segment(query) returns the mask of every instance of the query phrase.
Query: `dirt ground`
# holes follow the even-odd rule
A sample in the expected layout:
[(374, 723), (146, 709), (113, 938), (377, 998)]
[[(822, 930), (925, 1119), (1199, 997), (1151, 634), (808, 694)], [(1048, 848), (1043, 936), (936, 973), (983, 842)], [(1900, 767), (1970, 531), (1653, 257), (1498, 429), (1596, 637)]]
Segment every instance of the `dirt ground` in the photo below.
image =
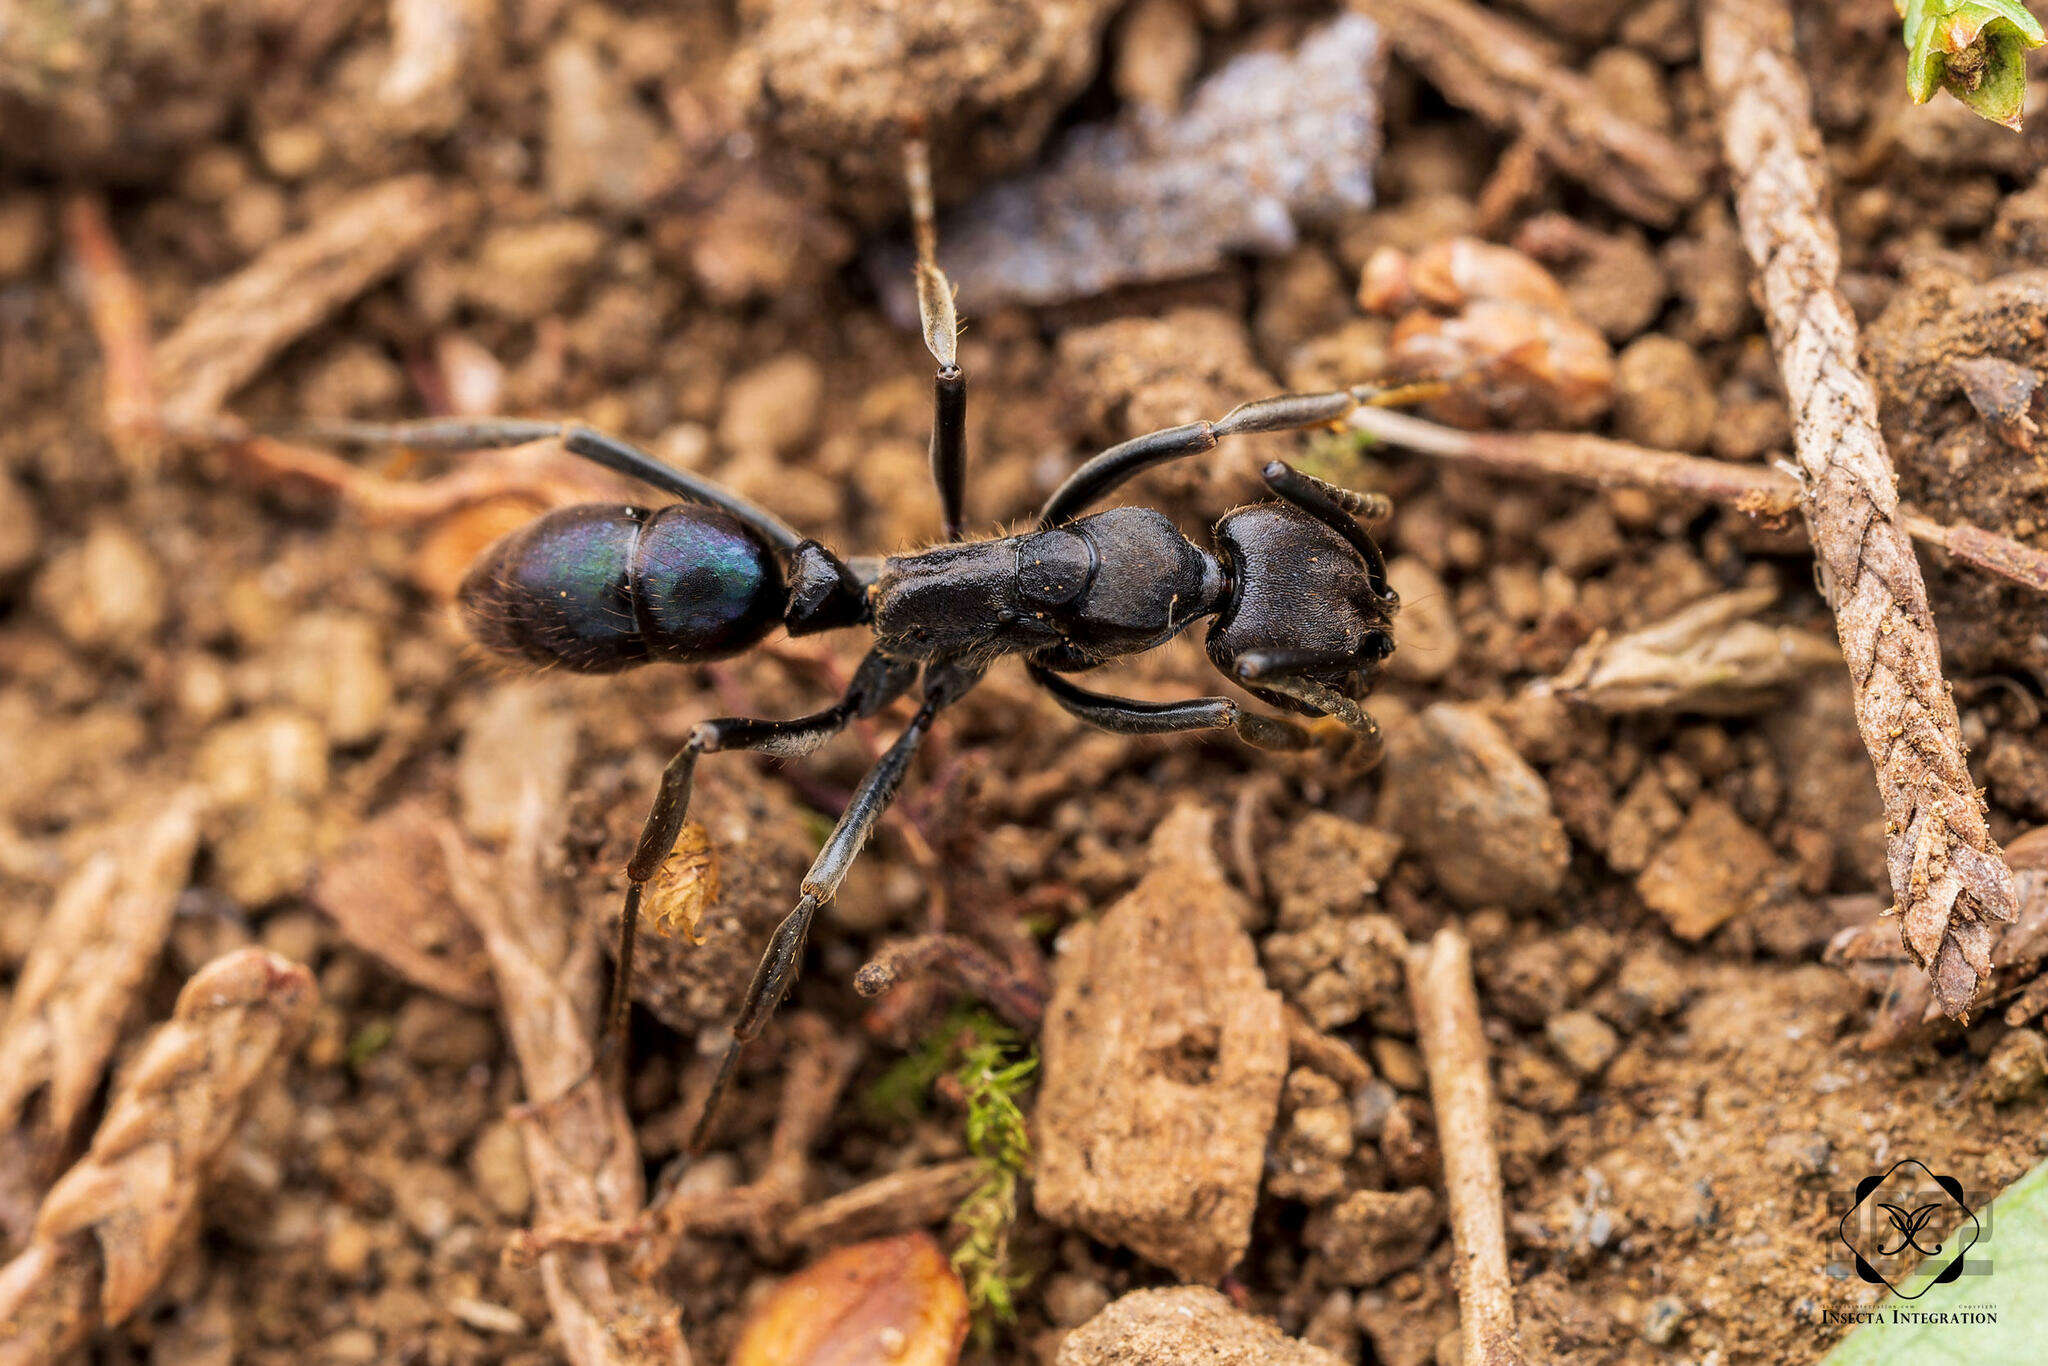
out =
[[(1333, 11), (1283, 0), (720, 3), (186, 0), (50, 14), (8, 37), (0, 97), (0, 1008), (14, 999), (53, 904), (102, 850), (119, 861), (180, 791), (201, 810), (196, 855), (168, 877), (169, 921), (117, 1023), (114, 1077), (199, 966), (248, 943), (308, 966), (318, 989), (309, 1030), (210, 1170), (189, 1253), (126, 1324), (94, 1334), (82, 1359), (157, 1362), (553, 1362), (570, 1350), (523, 1232), (553, 1198), (521, 1137), (538, 1076), (574, 1073), (632, 843), (662, 764), (704, 716), (814, 711), (852, 676), (860, 632), (784, 640), (727, 663), (598, 677), (520, 673), (465, 640), (449, 600), (472, 555), (548, 505), (625, 493), (549, 447), (466, 457), (218, 440), (226, 414), (255, 428), (485, 412), (573, 417), (722, 480), (848, 555), (892, 553), (938, 538), (926, 453), (930, 360), (882, 274), (904, 254), (894, 143), (903, 109), (928, 112), (939, 197), (949, 205), (1041, 160), (1060, 130), (1184, 93), (1244, 52), (1289, 50)], [(696, 1360), (724, 1362), (774, 1283), (835, 1245), (919, 1225), (958, 1245), (957, 1185), (863, 1222), (820, 1204), (886, 1175), (962, 1169), (970, 1099), (945, 1077), (901, 1107), (878, 1102), (908, 1056), (958, 1057), (965, 1000), (1032, 1040), (1071, 926), (1098, 921), (1147, 874), (1151, 833), (1182, 802), (1200, 806), (1266, 987), (1356, 1068), (1288, 1056), (1243, 1259), (1213, 1281), (1232, 1302), (1350, 1363), (1455, 1363), (1457, 1312), (1434, 1129), (1397, 947), (1455, 923), (1470, 937), (1495, 1073), (1512, 1279), (1534, 1361), (1810, 1363), (1869, 1288), (1828, 1276), (1832, 1232), (1855, 1182), (1910, 1153), (1985, 1200), (2048, 1153), (2039, 1022), (1987, 1008), (1972, 1025), (1887, 1026), (1884, 969), (1823, 962), (1829, 940), (1884, 910), (1883, 818), (1838, 659), (1730, 704), (1601, 711), (1546, 690), (1580, 650), (1734, 589), (1769, 589), (1763, 622), (1833, 646), (1800, 536), (1690, 501), (1491, 478), (1324, 434), (1265, 437), (1137, 486), (1192, 533), (1255, 493), (1258, 462), (1278, 454), (1395, 503), (1381, 537), (1406, 607), (1376, 713), (1391, 753), (1377, 772), (1337, 746), (1273, 757), (1224, 738), (1120, 738), (1082, 730), (1008, 663), (944, 718), (896, 808), (812, 938), (801, 983), (743, 1070), (704, 1157), (683, 1150), (754, 961), (821, 837), (907, 707), (791, 764), (707, 760), (694, 845), (653, 896), (703, 935), (643, 945), (625, 1167), (658, 1198), (682, 1191), (689, 1227), (611, 1261), (675, 1307)], [(1490, 287), (1549, 307), (1514, 375), (1426, 411), (1453, 423), (1581, 429), (1736, 463), (1782, 460), (1791, 423), (1719, 185), (1658, 227), (1540, 165), (1519, 191), (1495, 181), (1512, 136), (1451, 105), (1396, 56), (1382, 75), (1376, 205), (1331, 213), (1286, 251), (1238, 250), (1207, 274), (1030, 306), (961, 298), (975, 525), (1020, 520), (1093, 449), (1266, 394), (1481, 353), (1494, 324), (1465, 310)], [(2048, 549), (2048, 492), (2031, 365), (2048, 319), (2048, 192), (2037, 141), (1905, 100), (1889, 3), (1800, 7), (1854, 304), (1908, 501)], [(2048, 643), (2037, 598), (1926, 556), (1964, 734), (2002, 842), (2048, 821)], [(1525, 3), (1515, 12), (1623, 113), (1711, 162), (1716, 143), (1690, 3)], [(1175, 1284), (1171, 1271), (1033, 1205), (1028, 1169), (1009, 1236), (1015, 1317), (984, 1314), (966, 1360), (1052, 1362), (1063, 1336), (1128, 1290)], [(83, 1150), (104, 1095), (92, 1080), (80, 1119), (43, 1141), (29, 1100), (0, 1182), (0, 1255), (20, 1250), (42, 1189)], [(483, 903), (549, 929), (569, 1031), (521, 1030)], [(971, 942), (982, 971), (917, 967), (875, 999), (852, 979), (884, 947), (941, 930)], [(1218, 690), (1197, 641), (1119, 665), (1114, 686), (1154, 700)], [(1433, 303), (1424, 266), (1460, 234), (1510, 247)], [(2018, 401), (1965, 392), (1937, 362), (1990, 355), (2026, 372)], [(347, 242), (304, 245), (345, 213), (363, 216)]]

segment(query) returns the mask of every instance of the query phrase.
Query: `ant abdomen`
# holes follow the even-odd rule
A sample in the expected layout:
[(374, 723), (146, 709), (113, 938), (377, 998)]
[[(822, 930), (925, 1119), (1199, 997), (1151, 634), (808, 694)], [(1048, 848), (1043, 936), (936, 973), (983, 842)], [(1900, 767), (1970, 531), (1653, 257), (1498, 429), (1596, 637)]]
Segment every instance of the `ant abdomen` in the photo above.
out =
[(735, 517), (715, 507), (679, 502), (657, 508), (590, 504), (557, 509), (503, 538), (478, 558), (457, 595), (467, 628), (481, 645), (503, 655), (582, 672), (613, 672), (651, 661), (694, 663), (729, 657), (756, 644), (781, 620), (788, 596), (782, 565), (773, 548)]

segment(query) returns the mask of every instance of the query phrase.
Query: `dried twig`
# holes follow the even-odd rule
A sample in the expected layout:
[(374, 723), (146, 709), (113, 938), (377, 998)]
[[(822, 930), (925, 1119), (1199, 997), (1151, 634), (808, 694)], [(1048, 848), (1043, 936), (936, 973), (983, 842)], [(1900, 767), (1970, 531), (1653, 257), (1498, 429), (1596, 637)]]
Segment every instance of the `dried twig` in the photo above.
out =
[[(1352, 427), (1395, 446), (1449, 462), (1524, 478), (1556, 478), (1608, 489), (1629, 488), (1699, 498), (1766, 520), (1788, 516), (1801, 503), (1800, 481), (1781, 469), (1687, 456), (1576, 433), (1484, 433), (1459, 430), (1388, 410), (1361, 408), (1348, 419)], [(2048, 553), (1971, 525), (1944, 525), (1908, 512), (1900, 519), (1911, 535), (1977, 567), (2037, 591), (2048, 592)]]
[(1401, 56), (1420, 69), (1450, 101), (1499, 126), (1516, 131), (1551, 163), (1626, 213), (1664, 227), (1704, 193), (1704, 167), (1691, 150), (1614, 112), (1587, 80), (1564, 67), (1521, 27), (1468, 0), (1352, 0), (1353, 7), (1382, 22)]
[(356, 193), (329, 208), (307, 229), (274, 245), (232, 277), (212, 286), (196, 300), (177, 329), (155, 348), (155, 388), (163, 397), (163, 418), (175, 429), (207, 423), (235, 391), (257, 375), (269, 359), (343, 305), (442, 236), (456, 216), (456, 201), (430, 175), (412, 175), (385, 181)]
[[(124, 831), (116, 845), (92, 857), (61, 889), (21, 971), (0, 1038), (0, 1134), (7, 1134), (11, 1173), (0, 1181), (24, 1180), (36, 1186), (53, 1175), (81, 1113), (94, 1094), (136, 994), (160, 952), (197, 845), (202, 798), (195, 788), (173, 794), (140, 831)], [(43, 1102), (31, 1110), (30, 1101), (40, 1092)]]
[(1923, 580), (1899, 514), (1894, 476), (1878, 423), (1875, 395), (1859, 364), (1857, 326), (1837, 287), (1840, 243), (1823, 205), (1824, 175), (1806, 81), (1793, 56), (1790, 12), (1783, 0), (1707, 0), (1703, 13), (1703, 62), (1718, 109), (1744, 243), (1760, 272), (1764, 311), (1792, 407), (1806, 518), (1850, 671), (1859, 726), (1873, 758), (1888, 819), (1890, 877), (1906, 946), (1933, 978), (1935, 996), (1949, 1015), (1963, 1016), (1990, 968), (1991, 922), (2011, 920), (2017, 910), (2013, 877), (1987, 827), (1984, 806), (1968, 772), (1955, 704), (1941, 672), (1938, 640)]
[(1290, 1004), (1284, 1010), (1289, 1058), (1291, 1065), (1306, 1066), (1339, 1083), (1349, 1091), (1354, 1091), (1372, 1081), (1376, 1075), (1372, 1067), (1344, 1040), (1322, 1031), (1297, 1007)]
[(829, 1247), (860, 1239), (878, 1237), (936, 1224), (950, 1216), (982, 1179), (983, 1163), (971, 1157), (930, 1166), (893, 1172), (813, 1204), (786, 1220), (781, 1236), (790, 1246)]
[[(498, 888), (489, 885), (474, 851), (450, 828), (443, 835), (453, 893), (482, 936), (496, 979), (502, 1014), (522, 1071), (528, 1103), (515, 1112), (542, 1222), (579, 1225), (630, 1220), (642, 1210), (645, 1184), (632, 1125), (617, 1090), (594, 1072), (593, 1024), (597, 1005), (597, 953), (592, 937), (579, 931), (560, 907), (548, 907), (539, 863), (548, 812), (540, 796), (546, 781), (529, 773)], [(619, 1277), (605, 1253), (593, 1248), (548, 1251), (538, 1258), (542, 1283), (573, 1366), (687, 1366), (691, 1359), (673, 1308), (647, 1288)]]
[(991, 1007), (1009, 1023), (1028, 1032), (1035, 1031), (1044, 1015), (1046, 988), (1007, 967), (979, 945), (958, 935), (933, 934), (886, 943), (856, 975), (854, 985), (862, 997), (877, 997), (891, 990), (906, 976), (932, 971)]
[(285, 959), (251, 947), (228, 954), (200, 969), (182, 989), (172, 1018), (153, 1035), (124, 1075), (87, 1155), (58, 1181), (42, 1204), (30, 1246), (0, 1271), (0, 1366), (47, 1362), (78, 1345), (96, 1326), (116, 1324), (132, 1314), (169, 1270), (171, 1258), (197, 1209), (200, 1193), (274, 1063), (292, 1048), (310, 1021), (317, 997), (310, 973)]
[(154, 462), (156, 453), (149, 438), (158, 414), (146, 303), (109, 224), (104, 201), (94, 193), (80, 192), (67, 200), (63, 209), (65, 235), (91, 324), (104, 358), (102, 405), (108, 435), (131, 467), (143, 468)]
[(1513, 1292), (1508, 1276), (1502, 1185), (1494, 1138), (1491, 1085), (1468, 946), (1460, 931), (1445, 927), (1427, 945), (1410, 948), (1407, 963), (1408, 984), (1435, 1111), (1456, 1260), (1464, 1361), (1469, 1366), (1518, 1366), (1524, 1359), (1518, 1340)]

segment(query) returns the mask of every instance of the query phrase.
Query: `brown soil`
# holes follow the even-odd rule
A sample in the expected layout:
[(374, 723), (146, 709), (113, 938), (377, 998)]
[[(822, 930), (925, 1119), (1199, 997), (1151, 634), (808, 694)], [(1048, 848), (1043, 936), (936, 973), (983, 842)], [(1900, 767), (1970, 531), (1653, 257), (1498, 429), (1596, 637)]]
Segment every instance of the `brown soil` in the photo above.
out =
[[(403, 507), (206, 442), (153, 440), (114, 355), (75, 194), (98, 195), (153, 334), (168, 338), (223, 280), (369, 185), (424, 172), (438, 226), (377, 279), (309, 304), (334, 278), (315, 265), (158, 378), (194, 372), (268, 329), (277, 336), (227, 408), (256, 426), (478, 410), (573, 415), (724, 480), (849, 554), (892, 552), (937, 534), (925, 454), (929, 357), (883, 308), (857, 256), (893, 214), (889, 119), (928, 117), (945, 201), (1031, 161), (1055, 126), (1107, 113), (1124, 42), (1171, 25), (1212, 68), (1243, 50), (1286, 46), (1328, 10), (1312, 4), (653, 3), (193, 0), (176, 34), (152, 5), (111, 5), (121, 35), (27, 31), (27, 57), (0, 46), (0, 585), (0, 1009), (60, 885), (183, 782), (207, 793), (201, 853), (115, 1065), (203, 962), (252, 942), (312, 967), (321, 999), (309, 1041), (256, 1107), (202, 1203), (198, 1241), (140, 1315), (95, 1339), (98, 1360), (544, 1362), (564, 1351), (536, 1270), (503, 1255), (536, 1203), (511, 1113), (525, 1095), (479, 942), (452, 906), (437, 829), (495, 849), (517, 832), (516, 775), (558, 752), (548, 887), (602, 932), (659, 767), (701, 717), (813, 711), (843, 686), (862, 650), (851, 634), (786, 642), (707, 669), (520, 680), (463, 640), (446, 601), (470, 554), (547, 503), (605, 485), (551, 457), (479, 457), (493, 496)], [(1294, 1049), (1244, 1258), (1220, 1283), (1233, 1302), (1351, 1363), (1446, 1362), (1456, 1318), (1432, 1120), (1396, 955), (1449, 922), (1470, 936), (1495, 1064), (1511, 1260), (1536, 1361), (1808, 1363), (1841, 1333), (1820, 1315), (1869, 1297), (1826, 1275), (1829, 1231), (1855, 1181), (1910, 1153), (1987, 1198), (2044, 1152), (2040, 1068), (1979, 1084), (2038, 1040), (1997, 1016), (1867, 1050), (1872, 997), (1821, 952), (1883, 906), (1882, 816), (1838, 672), (1755, 715), (1605, 715), (1527, 691), (1584, 646), (1742, 585), (1777, 588), (1770, 619), (1832, 635), (1804, 548), (1739, 518), (1640, 495), (1499, 482), (1337, 442), (1273, 436), (1150, 490), (1190, 528), (1255, 495), (1254, 458), (1303, 451), (1318, 474), (1393, 496), (1386, 543), (1415, 618), (1374, 707), (1394, 754), (1385, 781), (1342, 752), (1271, 758), (1225, 739), (1131, 740), (1083, 732), (1007, 664), (944, 720), (896, 810), (820, 925), (783, 1022), (750, 1054), (708, 1157), (680, 1156), (731, 1010), (816, 841), (904, 713), (895, 711), (797, 764), (714, 758), (699, 812), (720, 888), (690, 945), (658, 942), (645, 958), (629, 1100), (651, 1186), (718, 1195), (762, 1174), (791, 1056), (819, 1037), (860, 1041), (860, 1064), (774, 1216), (692, 1233), (654, 1268), (699, 1361), (724, 1361), (766, 1288), (820, 1250), (779, 1225), (828, 1195), (965, 1154), (960, 1100), (943, 1086), (922, 1118), (884, 1118), (863, 1098), (947, 1013), (955, 979), (921, 975), (875, 1002), (850, 983), (883, 943), (942, 929), (972, 941), (1040, 1001), (1060, 928), (1104, 913), (1146, 875), (1152, 829), (1182, 800), (1207, 805), (1268, 983), (1360, 1070)], [(1318, 227), (1287, 256), (1054, 308), (963, 309), (976, 522), (1020, 518), (1089, 450), (1154, 426), (1218, 414), (1266, 385), (1370, 380), (1388, 365), (1388, 325), (1354, 302), (1368, 259), (1470, 233), (1504, 140), (1392, 64), (1376, 207)], [(1907, 500), (2048, 547), (2038, 402), (2043, 187), (2021, 139), (1904, 99), (1890, 5), (1860, 0), (1809, 33), (1848, 266)], [(1653, 229), (1542, 169), (1485, 234), (1548, 263), (1591, 345), (1613, 347), (1613, 399), (1590, 429), (1742, 461), (1779, 458), (1790, 429), (1727, 215), (1711, 200)], [(2041, 603), (1933, 565), (1963, 728), (2001, 840), (2048, 818)], [(1630, 116), (1703, 151), (1714, 144), (1688, 4), (1545, 4), (1527, 15)], [(1039, 1214), (1027, 1193), (1014, 1237), (1019, 1315), (967, 1359), (1051, 1362), (1064, 1335), (1126, 1290), (1172, 1284), (1168, 1271)], [(1120, 667), (1116, 686), (1156, 699), (1217, 689), (1196, 641)], [(457, 462), (369, 453), (352, 466), (410, 489)], [(0, 1203), (0, 1239), (30, 1209)]]

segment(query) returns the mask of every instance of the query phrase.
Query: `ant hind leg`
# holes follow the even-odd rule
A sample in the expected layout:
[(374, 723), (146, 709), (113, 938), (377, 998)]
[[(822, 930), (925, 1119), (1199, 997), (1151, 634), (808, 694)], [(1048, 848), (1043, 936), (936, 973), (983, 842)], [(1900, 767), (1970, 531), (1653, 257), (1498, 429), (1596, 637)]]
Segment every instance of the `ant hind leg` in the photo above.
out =
[(704, 754), (740, 749), (788, 759), (810, 753), (860, 717), (872, 714), (906, 690), (915, 675), (906, 667), (872, 652), (863, 662), (841, 700), (820, 712), (786, 721), (735, 717), (710, 719), (695, 726), (685, 744), (668, 763), (626, 871), (628, 882), (621, 918), (615, 971), (605, 1010), (600, 1062), (623, 1071), (635, 945), (644, 887), (672, 851), (687, 817), (697, 759)]
[(772, 934), (733, 1026), (733, 1033), (690, 1139), (689, 1151), (700, 1152), (707, 1141), (746, 1044), (757, 1037), (775, 1013), (795, 979), (817, 910), (830, 902), (896, 794), (937, 713), (979, 680), (979, 672), (952, 669), (927, 674), (924, 701), (907, 727), (865, 775), (802, 882), (800, 899)]

